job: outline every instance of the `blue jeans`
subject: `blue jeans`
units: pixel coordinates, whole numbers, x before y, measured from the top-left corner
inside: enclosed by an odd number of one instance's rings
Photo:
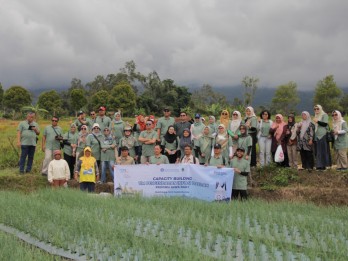
[[[36,146],[28,145],[21,145],[21,154],[19,164],[19,169],[21,173],[24,173],[24,170],[26,158],[28,158],[26,168],[26,172],[30,172],[32,168],[32,165],[34,157]]]
[[[113,161],[102,161],[102,167],[101,178],[101,182],[106,183],[106,168],[109,167],[110,174],[112,178],[112,183],[114,180],[114,166],[115,162]]]
[[[80,190],[83,191],[94,192],[95,190],[95,183],[93,182],[81,182],[80,185]]]

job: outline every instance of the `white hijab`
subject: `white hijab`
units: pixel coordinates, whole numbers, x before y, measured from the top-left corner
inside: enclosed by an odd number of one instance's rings
[[[322,106],[317,104],[318,105],[313,106],[319,108],[319,110],[315,111],[314,119],[318,120],[316,121],[321,121],[323,116],[325,113],[322,108]],[[315,131],[317,131],[318,125],[318,123],[315,123]]]
[[[242,120],[241,113],[238,111],[233,111],[232,116],[232,120],[230,126],[230,130],[234,133],[238,130]],[[233,114],[237,114],[238,115],[237,119],[235,119],[233,118]]]
[[[305,114],[307,116],[306,120],[302,120],[302,121],[300,136],[301,140],[304,136],[304,135],[306,132],[311,122],[311,118],[309,112],[307,111],[303,111],[302,114]]]
[[[337,116],[337,121],[333,120],[333,130],[338,132],[342,130],[342,123],[345,122],[341,114],[338,110],[336,110],[332,112],[335,113],[339,116]],[[338,135],[335,135],[335,140],[337,139]]]

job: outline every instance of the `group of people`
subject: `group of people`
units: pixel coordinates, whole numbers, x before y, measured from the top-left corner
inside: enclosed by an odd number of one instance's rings
[[[315,105],[313,120],[307,111],[301,112],[302,120],[297,123],[293,114],[288,115],[286,123],[282,114],[276,114],[274,121],[271,120],[271,113],[267,110],[262,111],[259,118],[255,115],[254,108],[246,107],[244,119],[239,111],[233,111],[231,118],[228,110],[222,110],[219,121],[213,116],[209,116],[209,120],[205,123],[199,113],[195,114],[193,119],[189,120],[186,112],[181,112],[177,121],[172,117],[170,108],[164,108],[162,117],[157,120],[152,116],[137,115],[133,126],[123,121],[120,112],[115,113],[113,119],[107,116],[105,107],[101,106],[98,111],[98,116],[93,110],[88,119],[83,111],[79,112],[76,120],[71,124],[68,132],[64,133],[58,123],[60,118],[52,116],[52,125],[45,127],[42,139],[42,150],[45,154],[41,173],[48,176],[49,182],[56,186],[65,185],[67,180],[79,177],[81,189],[93,191],[95,182],[105,183],[108,179],[106,174],[108,169],[112,180],[114,165],[145,164],[170,164],[179,163],[208,165],[220,167],[233,167],[237,174],[234,188],[244,199],[246,195],[246,177],[250,171],[250,167],[255,167],[257,163],[257,155],[256,144],[259,144],[259,161],[261,166],[265,166],[273,162],[277,148],[281,146],[285,157],[279,166],[298,168],[297,155],[299,150],[303,170],[313,171],[315,163],[316,170],[324,170],[331,165],[331,158],[329,142],[332,137],[338,171],[347,169],[347,124],[343,119],[340,112],[336,110],[332,112],[332,131],[329,127],[329,118],[320,105]],[[20,173],[24,173],[25,162],[28,157],[25,171],[30,173],[32,165],[35,149],[40,131],[38,124],[34,121],[36,113],[28,113],[26,121],[21,122],[18,127],[18,144],[22,151],[20,159]],[[65,163],[61,163],[62,157],[62,150]],[[58,167],[62,171],[53,171]],[[99,169],[101,169],[101,176],[99,179]],[[59,177],[54,178],[57,172]]]

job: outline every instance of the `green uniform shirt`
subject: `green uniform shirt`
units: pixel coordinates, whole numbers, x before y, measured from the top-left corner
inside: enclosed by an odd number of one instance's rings
[[[96,119],[87,118],[87,125],[89,129],[89,131],[91,131],[93,124],[96,123]]]
[[[123,137],[124,133],[124,131],[125,123],[122,121],[117,122],[113,121],[111,123],[111,132],[115,139],[117,145],[119,144],[119,140]]]
[[[180,141],[178,136],[175,141],[174,139],[174,142],[172,143],[167,142],[163,137],[162,140],[161,145],[165,147],[164,148],[169,150],[171,151],[175,150],[179,150],[179,143]]]
[[[29,130],[29,126],[35,126],[39,131],[39,125],[35,122],[33,122],[29,124],[28,121],[21,121],[18,126],[17,131],[20,131],[20,139],[21,145],[23,145],[36,146],[37,142],[36,141],[37,136],[35,132],[33,130]]]
[[[154,148],[156,144],[157,143],[150,144],[146,144],[142,143],[142,156],[150,156],[154,155]],[[149,132],[145,130],[141,132],[139,137],[150,139],[157,139],[157,132],[153,130],[152,130]]]
[[[103,136],[101,133],[97,133],[95,138],[93,134],[90,134],[87,136],[86,143],[87,146],[91,147],[92,151],[92,155],[96,160],[100,160],[101,156],[101,145],[103,141]],[[100,141],[100,146],[99,144]],[[98,141],[99,139],[99,143]]]
[[[101,149],[102,147],[101,156],[101,161],[114,161],[116,160],[115,155],[115,148],[117,147],[112,148],[112,146],[116,146],[116,141],[114,140],[112,136],[106,137],[105,138],[105,135],[101,141]],[[104,153],[103,149],[107,149],[106,150]]]
[[[77,118],[74,122],[74,123],[76,126],[77,130],[80,130],[80,127],[83,125],[89,126],[89,124],[88,120],[84,120],[87,122],[85,124],[83,123]]]
[[[249,120],[250,122],[250,126],[248,130],[248,133],[252,133],[256,132],[257,127],[258,123],[256,116],[253,116],[249,118],[246,119],[248,120],[244,120],[243,123],[247,123],[245,122]],[[255,130],[251,130],[251,128],[255,128]]]
[[[208,165],[211,166],[219,166],[221,165],[226,166],[228,164],[228,160],[226,158],[221,155],[218,157],[214,156],[210,158],[209,163]]]
[[[160,129],[160,139],[165,135],[167,131],[169,126],[173,125],[173,127],[175,123],[175,119],[172,117],[167,117],[169,118],[163,117],[162,117],[158,119],[156,126],[156,130],[159,129]]]
[[[135,163],[133,158],[129,156],[125,157],[118,157],[116,160],[116,164],[119,165],[134,165]]]
[[[104,130],[107,126],[110,130],[111,123],[111,119],[107,116],[102,116],[104,117],[97,116],[96,121],[96,123],[98,123],[100,127],[102,134]]]
[[[139,146],[139,143],[137,139],[132,135],[131,135],[127,137],[125,136],[123,136],[119,141],[118,147],[120,147],[124,146],[128,147],[129,151],[129,155],[134,158],[136,156],[135,147]]]
[[[325,127],[321,126],[318,124],[317,127],[317,129],[315,133],[315,138],[319,140],[322,139],[323,136],[325,136],[328,129],[328,128],[326,125]],[[322,117],[322,119],[320,121],[324,123],[328,123],[328,115],[325,113]]]
[[[247,154],[248,150],[248,147],[251,146],[252,146],[252,139],[250,135],[246,135],[248,136],[242,136],[244,137],[240,136],[238,139],[238,146],[236,147],[240,148],[244,148],[245,151],[244,154],[243,158],[245,158]],[[250,162],[251,158],[251,154],[252,152],[250,151],[249,157],[248,161]]]
[[[338,150],[343,149],[347,149],[348,147],[348,143],[347,134],[348,130],[347,126],[347,122],[343,122],[342,125],[341,130],[342,132],[345,131],[345,133],[339,134],[337,135],[337,139],[334,140],[334,149]]]
[[[161,155],[158,157],[157,157],[154,155],[150,157],[149,162],[151,164],[169,164],[169,160],[168,160],[167,156],[163,155]]]
[[[230,167],[234,168],[238,168],[241,172],[250,172],[250,163],[246,160],[243,158],[244,159],[239,159],[236,157],[234,157],[230,163]],[[233,189],[244,190],[248,189],[247,188],[247,176],[244,176],[235,172],[234,173],[234,178],[233,185]]]
[[[72,144],[77,144],[78,136],[78,132],[72,133],[69,131],[63,135],[64,140],[65,139]],[[73,152],[72,147],[69,145],[64,145],[63,152],[68,155],[71,156],[72,156]]]
[[[76,153],[81,153],[84,149],[86,146],[87,135],[85,138],[82,138],[79,134],[78,139],[78,141],[76,151]]]
[[[268,137],[269,135],[269,131],[271,127],[271,123],[269,120],[268,122],[262,121],[262,125],[260,122],[260,127],[259,129],[261,138],[262,137]]]
[[[201,163],[208,163],[211,155],[212,150],[212,146],[213,138],[211,137],[205,137],[203,136],[199,138],[197,144],[197,146],[198,148],[199,146],[201,154],[200,153],[198,156],[200,164]],[[203,154],[204,154],[204,158],[200,155]]]
[[[60,142],[54,138],[58,135],[62,135],[63,133],[63,132],[60,126],[53,127],[52,125],[45,127],[43,135],[44,136],[46,137],[46,149],[53,150],[60,150]]]

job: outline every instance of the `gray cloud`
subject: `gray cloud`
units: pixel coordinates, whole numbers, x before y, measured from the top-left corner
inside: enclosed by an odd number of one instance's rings
[[[245,75],[260,77],[260,85],[273,87],[292,80],[298,83],[300,89],[313,88],[318,81],[329,74],[334,74],[337,83],[342,86],[348,86],[348,81],[346,77],[348,57],[346,49],[348,45],[348,19],[345,13],[348,8],[348,2],[344,0],[298,0],[288,1],[268,0],[264,1],[222,0],[191,1],[187,0],[165,1],[156,0],[136,1],[105,0],[101,1],[73,1],[69,0],[57,1],[38,0],[24,1],[14,0],[10,1],[2,0],[0,14],[1,59],[0,68],[0,80],[5,88],[18,83],[28,88],[59,86],[67,86],[73,77],[79,78],[85,83],[92,80],[97,74],[115,73],[126,61],[134,60],[140,72],[147,73],[155,69],[162,78],[170,78],[181,84],[197,84],[209,83],[214,86],[223,86],[238,85]]]

